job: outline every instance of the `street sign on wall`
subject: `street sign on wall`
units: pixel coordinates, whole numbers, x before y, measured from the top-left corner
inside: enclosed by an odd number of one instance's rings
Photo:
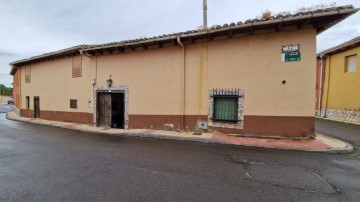
[[[292,45],[288,45],[282,46],[281,62],[290,62],[299,61],[301,60],[300,45],[298,44],[290,44]]]

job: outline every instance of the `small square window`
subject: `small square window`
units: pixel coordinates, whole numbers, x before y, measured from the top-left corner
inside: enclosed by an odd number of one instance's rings
[[[70,102],[70,108],[77,108],[77,100],[75,99],[71,99]]]
[[[345,72],[356,72],[357,70],[357,55],[353,55],[351,56],[347,56],[346,59],[346,63]]]
[[[213,120],[216,121],[235,122],[239,121],[238,120],[238,96],[214,96],[214,107]]]

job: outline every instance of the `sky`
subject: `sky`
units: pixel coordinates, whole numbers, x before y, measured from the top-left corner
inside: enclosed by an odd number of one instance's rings
[[[0,83],[11,87],[12,78],[9,74],[10,70],[9,63],[18,60],[82,44],[99,44],[143,37],[147,37],[178,32],[195,29],[202,25],[202,0],[104,0],[100,1],[78,0],[0,0]],[[271,1],[259,0],[208,0],[208,25],[214,25],[242,21],[256,17],[266,10],[276,13],[287,11],[293,12],[302,7],[308,7],[320,4],[330,4],[334,3],[338,6],[351,4],[359,9],[360,5],[359,0],[310,0],[275,0]],[[356,37],[360,35],[360,11],[335,26],[317,36],[317,52],[321,51]]]

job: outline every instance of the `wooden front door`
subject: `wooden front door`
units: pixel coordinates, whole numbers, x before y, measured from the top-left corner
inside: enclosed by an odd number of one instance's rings
[[[111,94],[107,93],[100,93],[98,96],[98,122],[100,127],[111,127],[112,119],[111,120],[112,115],[111,96]]]
[[[39,97],[34,97],[34,118],[40,118],[40,104]]]

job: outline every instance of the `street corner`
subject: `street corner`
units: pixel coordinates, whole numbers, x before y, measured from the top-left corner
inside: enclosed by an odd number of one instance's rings
[[[354,147],[351,143],[332,137],[317,133],[316,132],[316,136],[315,140],[323,143],[324,144],[328,145],[332,148],[325,151],[328,153],[351,153],[354,151]]]
[[[317,134],[317,138],[313,139],[300,140],[282,139],[261,138],[257,137],[244,137],[234,136],[223,134],[213,134],[211,139],[219,143],[236,145],[243,146],[247,146],[267,148],[271,148],[285,150],[294,150],[314,152],[335,153],[351,153],[353,150],[353,146],[349,143],[345,142],[341,140],[322,135]]]

